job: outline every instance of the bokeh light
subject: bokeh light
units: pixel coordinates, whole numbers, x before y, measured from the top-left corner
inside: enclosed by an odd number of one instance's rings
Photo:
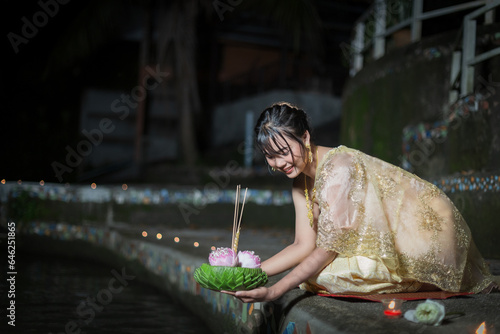
[[[174,237],[174,242],[179,243],[180,239],[179,237]]]
[[[145,231],[142,231],[142,235],[143,237],[147,237],[148,235],[149,234]]]
[[[91,186],[92,189],[96,189],[97,186],[96,183],[92,183]]]
[[[194,242],[194,247],[199,247],[199,243],[198,242]]]
[[[122,184],[122,188],[123,190],[127,190],[128,188],[127,184]]]
[[[161,233],[157,233],[156,237],[158,240],[162,239],[162,234]]]

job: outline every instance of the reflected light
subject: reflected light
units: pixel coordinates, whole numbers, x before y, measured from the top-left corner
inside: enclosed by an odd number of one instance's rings
[[[475,333],[478,334],[486,334],[485,322],[483,322],[478,328]]]
[[[174,242],[178,243],[180,241],[179,237],[175,237],[174,240]]]
[[[157,237],[158,240],[162,239],[162,234],[161,233],[157,233],[156,237]]]
[[[122,187],[123,190],[127,190],[128,188],[127,184],[123,184]]]
[[[92,189],[96,189],[97,186],[96,183],[92,183],[91,186]]]
[[[148,233],[146,231],[142,231],[142,235],[143,237],[147,237]]]
[[[199,243],[198,242],[194,242],[194,247],[199,247]]]

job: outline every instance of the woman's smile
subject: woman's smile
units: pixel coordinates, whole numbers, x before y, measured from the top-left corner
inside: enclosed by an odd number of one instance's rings
[[[289,174],[293,172],[294,167],[293,165],[289,167],[283,169],[283,171],[285,174]]]

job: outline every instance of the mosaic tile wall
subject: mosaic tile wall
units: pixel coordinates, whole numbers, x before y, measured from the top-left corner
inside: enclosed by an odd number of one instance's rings
[[[102,203],[113,201],[119,204],[140,204],[153,205],[187,203],[197,204],[235,203],[235,190],[202,190],[190,188],[178,189],[169,189],[165,188],[155,189],[146,187],[124,186],[120,187],[88,185],[78,185],[74,186],[54,184],[26,182],[11,182],[0,183],[0,202],[6,202],[10,196],[16,197],[23,191],[28,191],[31,197],[68,202],[89,202]],[[494,173],[486,174],[475,173],[466,175],[454,175],[436,179],[430,181],[445,192],[450,193],[466,191],[500,192],[500,175]],[[283,205],[292,203],[291,192],[287,190],[279,191],[256,189],[248,189],[246,201],[262,205]]]
[[[170,188],[137,187],[130,185],[114,186],[90,184],[86,185],[65,185],[41,182],[40,183],[2,180],[0,184],[0,201],[5,202],[9,195],[16,197],[22,191],[28,191],[31,197],[68,202],[89,202],[102,203],[113,201],[119,204],[149,204],[153,205],[166,204],[189,203],[197,204],[234,203],[236,194],[235,190],[212,187],[206,189],[186,188],[168,189]],[[248,189],[247,201],[262,205],[284,205],[292,202],[290,191],[277,191],[253,189]],[[244,188],[241,193],[242,199],[244,194]]]

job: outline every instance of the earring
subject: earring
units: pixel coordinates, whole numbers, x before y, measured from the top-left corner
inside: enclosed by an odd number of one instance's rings
[[[271,167],[271,170],[274,172],[276,172],[276,169],[273,167]]]
[[[313,155],[312,153],[310,144],[307,144],[305,145],[308,153],[308,159],[309,163],[312,163],[313,161]]]

